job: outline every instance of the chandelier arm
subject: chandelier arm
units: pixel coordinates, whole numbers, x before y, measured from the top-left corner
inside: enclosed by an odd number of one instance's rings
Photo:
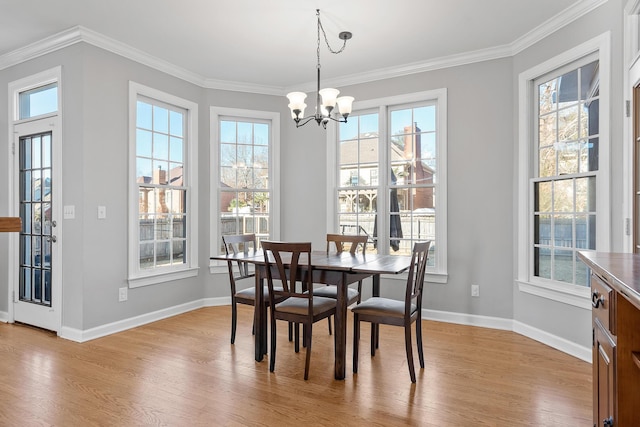
[[[312,120],[316,120],[317,122],[317,117],[315,116],[307,116],[307,117],[300,119],[296,121],[296,127],[298,128],[303,126]]]

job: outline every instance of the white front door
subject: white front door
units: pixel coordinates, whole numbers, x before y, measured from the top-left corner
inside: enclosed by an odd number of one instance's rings
[[[14,320],[20,322],[58,332],[61,322],[61,260],[60,241],[60,197],[57,158],[60,151],[59,117],[50,117],[14,125],[13,155],[14,197],[13,206],[18,206],[18,214],[22,221],[22,230],[17,238],[12,239],[13,254],[11,264],[14,268],[12,296]]]

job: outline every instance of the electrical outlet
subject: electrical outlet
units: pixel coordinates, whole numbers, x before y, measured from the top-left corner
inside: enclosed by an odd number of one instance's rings
[[[479,297],[479,285],[472,284],[471,287],[471,296],[474,297]]]
[[[128,288],[126,287],[123,287],[119,288],[119,302],[122,302],[127,301],[128,297]]]

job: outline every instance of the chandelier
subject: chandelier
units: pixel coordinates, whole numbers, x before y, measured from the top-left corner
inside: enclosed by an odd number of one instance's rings
[[[291,92],[286,95],[289,100],[288,108],[290,108],[292,117],[296,124],[296,127],[300,127],[313,120],[326,129],[327,122],[330,120],[343,123],[347,123],[347,118],[351,112],[354,98],[350,96],[346,96],[338,97],[339,90],[332,88],[328,88],[320,89],[320,47],[321,41],[320,34],[322,33],[326,44],[330,52],[336,54],[340,53],[345,49],[347,40],[353,37],[351,32],[340,32],[338,36],[343,42],[342,47],[336,51],[332,49],[329,43],[320,19],[320,10],[317,8],[317,79],[316,108],[314,114],[304,117],[304,111],[307,106],[305,102],[307,94],[303,92]]]

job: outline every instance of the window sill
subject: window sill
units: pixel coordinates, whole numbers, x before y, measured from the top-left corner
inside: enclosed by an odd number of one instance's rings
[[[196,268],[186,268],[178,270],[173,270],[169,272],[156,273],[151,275],[131,277],[128,280],[129,288],[135,288],[157,284],[172,281],[193,277],[197,277],[199,268],[195,267]]]
[[[536,283],[521,281],[516,281],[519,291],[555,301],[585,309],[591,310],[590,289],[586,287],[565,284],[556,282],[542,283]]]

